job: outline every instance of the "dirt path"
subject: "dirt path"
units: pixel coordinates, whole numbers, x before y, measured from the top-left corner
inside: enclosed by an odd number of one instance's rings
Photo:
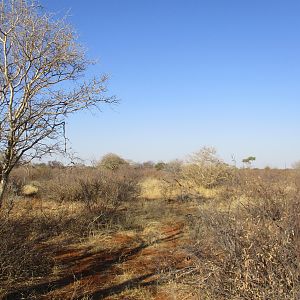
[[[180,247],[184,240],[183,223],[171,224],[163,224],[156,222],[137,236],[128,235],[119,233],[111,237],[115,245],[114,249],[108,249],[97,251],[91,247],[74,247],[58,251],[55,255],[55,260],[60,267],[56,278],[45,282],[40,283],[8,296],[7,299],[19,299],[22,293],[27,296],[32,294],[33,299],[143,299],[165,300],[170,299],[167,294],[162,291],[163,279],[163,274],[167,272],[171,269],[184,267],[189,263],[184,252]]]

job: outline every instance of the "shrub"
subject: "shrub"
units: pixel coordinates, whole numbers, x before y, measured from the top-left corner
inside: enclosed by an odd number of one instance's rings
[[[224,211],[213,206],[209,207],[200,207],[199,213],[190,220],[191,239],[195,241],[194,246],[190,248],[195,259],[194,268],[186,278],[187,283],[193,274],[194,288],[199,289],[203,295],[207,295],[207,299],[245,299],[294,300],[299,299],[300,291],[300,264],[299,257],[300,235],[300,224],[299,220],[300,210],[300,196],[297,190],[290,190],[279,181],[268,181],[251,172],[252,177],[246,176],[244,182],[248,182],[246,186],[242,185],[247,200],[233,209]]]
[[[155,169],[158,171],[164,170],[166,167],[166,163],[162,162],[159,162],[155,164]]]
[[[93,205],[116,206],[120,205],[122,202],[134,199],[139,195],[138,179],[129,170],[114,172],[89,168],[80,169],[74,168],[60,173],[59,176],[48,182],[46,187],[44,187],[44,195],[54,200],[63,201],[77,201],[84,202],[89,208]],[[60,184],[64,181],[64,185]]]
[[[292,166],[293,169],[300,170],[300,161],[297,161],[293,163]]]
[[[222,185],[232,179],[233,174],[232,167],[224,163],[221,159],[217,157],[215,148],[210,148],[204,147],[198,152],[192,155],[190,159],[183,169],[183,174],[184,178],[196,186],[201,186],[207,188],[213,188],[217,186]]]
[[[100,165],[99,166],[112,171],[117,170],[123,165],[128,165],[128,162],[116,154],[112,153],[107,153],[109,154],[104,155],[98,165]]]

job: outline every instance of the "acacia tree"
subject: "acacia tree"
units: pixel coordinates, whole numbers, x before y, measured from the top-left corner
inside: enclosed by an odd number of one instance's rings
[[[25,0],[1,0],[0,5],[0,151],[2,155],[0,163],[0,208],[3,202],[3,196],[6,189],[10,173],[20,160],[28,161],[64,148],[64,133],[66,117],[83,109],[99,108],[102,103],[114,103],[117,99],[106,96],[106,84],[107,78],[104,76],[98,79],[85,80],[84,76],[87,68],[92,62],[87,59],[83,48],[78,42],[72,27],[66,22],[65,18],[57,18],[43,11],[36,1]]]
[[[242,163],[245,164],[250,168],[251,167],[251,163],[256,160],[256,157],[252,156],[250,156],[242,160]]]

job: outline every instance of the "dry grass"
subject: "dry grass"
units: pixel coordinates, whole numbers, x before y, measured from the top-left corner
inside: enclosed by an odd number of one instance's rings
[[[27,196],[33,196],[37,195],[37,194],[39,190],[39,188],[35,185],[31,184],[27,184],[23,186],[22,191],[22,195]]]
[[[153,178],[149,177],[151,178],[146,178],[144,179],[140,182],[141,192],[140,196],[146,199],[158,199],[162,198],[162,180],[155,178]]]

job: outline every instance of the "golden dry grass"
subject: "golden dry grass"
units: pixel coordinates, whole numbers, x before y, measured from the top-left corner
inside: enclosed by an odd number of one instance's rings
[[[24,185],[22,189],[22,195],[27,196],[33,196],[37,194],[39,190],[39,189],[36,185],[32,184],[26,184],[28,185]]]
[[[142,198],[151,199],[160,199],[162,196],[162,180],[155,178],[153,178],[149,177],[151,178],[146,178],[141,181],[140,183],[141,191],[140,195]]]
[[[141,197],[147,199],[151,200],[164,198],[173,199],[178,198],[182,195],[183,191],[188,191],[194,194],[204,198],[211,199],[217,197],[220,192],[221,192],[222,188],[213,188],[209,189],[202,186],[197,186],[190,181],[186,179],[180,181],[180,186],[177,181],[161,179],[153,178],[145,178],[140,182],[141,192]]]

